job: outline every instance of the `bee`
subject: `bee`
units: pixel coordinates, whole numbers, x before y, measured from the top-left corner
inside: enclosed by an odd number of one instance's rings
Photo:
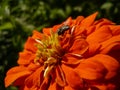
[[[57,31],[58,35],[60,35],[64,34],[65,31],[71,28],[70,27],[69,25],[64,25],[60,27]]]

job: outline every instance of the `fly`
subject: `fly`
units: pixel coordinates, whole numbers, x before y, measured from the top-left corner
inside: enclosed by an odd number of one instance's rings
[[[61,26],[57,31],[58,35],[64,34],[65,31],[71,28],[69,27],[71,26],[65,25]]]

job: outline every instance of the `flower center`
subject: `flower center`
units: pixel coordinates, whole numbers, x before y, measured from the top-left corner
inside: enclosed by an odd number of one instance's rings
[[[35,40],[39,43],[37,44],[36,45],[36,46],[38,49],[36,53],[36,58],[34,60],[35,63],[39,63],[40,65],[44,66],[44,77],[48,77],[50,74],[50,73],[53,69],[53,67],[54,69],[56,65],[60,64],[60,62],[64,53],[60,45],[59,41],[59,37],[57,33],[53,33],[49,36],[44,36],[42,40]]]

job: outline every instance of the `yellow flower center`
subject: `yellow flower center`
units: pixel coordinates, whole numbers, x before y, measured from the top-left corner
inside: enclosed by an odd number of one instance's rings
[[[59,37],[57,33],[53,33],[49,36],[44,36],[42,40],[35,40],[39,43],[37,44],[36,45],[36,46],[38,49],[36,53],[36,58],[34,60],[35,63],[39,63],[39,64],[44,66],[44,77],[48,77],[53,68],[55,68],[55,66],[59,63],[60,65],[60,62],[62,58],[61,58],[63,55],[64,54],[59,42]]]

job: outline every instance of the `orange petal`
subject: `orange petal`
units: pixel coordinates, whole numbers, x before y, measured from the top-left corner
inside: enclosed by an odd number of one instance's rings
[[[120,35],[120,25],[111,25],[109,26],[111,30],[113,35]]]
[[[56,25],[51,28],[43,28],[43,33],[46,35],[50,35],[52,31],[53,32],[57,32],[58,29],[62,24],[58,25]]]
[[[49,90],[57,90],[56,87],[56,83],[51,83],[48,89]]]
[[[62,68],[65,75],[65,78],[68,84],[68,85],[76,90],[80,90],[80,89],[82,86],[82,81],[80,77],[77,73],[78,72],[73,71],[75,70],[71,68],[66,66],[67,65],[62,64]]]
[[[66,34],[65,37],[62,38],[60,43],[62,48],[67,51],[71,45],[70,40],[70,34]]]
[[[59,25],[54,25],[52,29],[53,32],[57,32],[58,28],[59,28],[63,25],[61,24]]]
[[[37,49],[35,46],[36,42],[33,38],[29,37],[25,44],[24,48],[27,50],[32,52],[35,53]]]
[[[26,85],[22,82],[24,82],[26,78],[26,76],[21,77],[19,78],[14,81],[13,86],[22,86],[20,87],[24,86]],[[23,87],[23,88],[24,88],[25,87]]]
[[[31,88],[27,87],[23,89],[20,90],[22,90],[26,89],[27,90],[38,90],[39,88],[40,87],[32,86]]]
[[[11,84],[17,79],[24,76],[28,76],[31,72],[26,69],[26,68],[22,66],[18,66],[13,68],[12,68],[8,71],[6,76],[5,79],[5,87],[7,87]]]
[[[38,69],[40,67],[42,67],[38,64],[30,63],[27,67],[28,70],[30,71],[34,71]]]
[[[108,72],[105,77],[107,79],[109,79],[116,75],[118,69],[120,65],[119,62],[118,62],[113,58],[107,55],[99,54],[93,57],[97,59],[93,61],[97,61],[96,60],[99,62],[104,65],[104,66],[108,71]]]
[[[87,40],[88,43],[96,43],[96,42],[100,43],[112,37],[112,34],[110,29],[106,26],[103,26],[101,27],[97,30],[89,35],[86,40]]]
[[[44,78],[43,79],[43,75],[42,70],[43,70],[41,66],[39,69],[38,69],[34,72],[28,77],[26,78],[25,83],[29,89],[30,88],[33,86],[37,86],[41,85],[42,82]]]
[[[24,51],[19,53],[19,58],[17,62],[18,62],[18,64],[22,65],[26,65],[29,64],[33,59],[34,61],[35,56],[36,55],[29,51],[24,50],[26,51]]]
[[[81,39],[76,39],[73,43],[73,44],[69,50],[69,53],[73,53],[82,55],[83,54],[87,51],[88,47],[88,44],[85,40]]]
[[[56,79],[55,80],[58,85],[62,87],[64,87],[66,84],[65,77],[63,72],[60,66],[57,66],[56,69]],[[54,78],[54,77],[53,76],[53,78]]]
[[[100,90],[116,90],[116,86],[112,84],[108,84],[108,85],[103,84],[101,85],[95,85],[93,86]]]
[[[80,25],[82,20],[85,18],[82,16],[78,16],[75,21],[75,25]]]
[[[63,87],[61,87],[58,85],[56,84],[58,83],[53,82],[55,83],[51,83],[48,89],[49,90],[63,90]]]
[[[82,37],[82,36],[86,31],[87,30],[83,27],[79,25],[72,27],[73,31],[71,30],[72,31],[71,35],[72,33],[72,38],[76,38],[75,39],[79,37],[81,38],[84,38],[84,36]]]
[[[99,52],[100,47],[101,47],[100,43],[89,43],[88,54],[86,54],[86,58],[87,57],[91,56]]]
[[[51,33],[50,29],[51,30],[53,29],[51,28],[43,28],[43,30],[42,30],[44,34],[50,35]]]
[[[72,23],[72,18],[70,17],[64,22],[62,23],[65,25],[71,25]]]
[[[77,56],[76,54],[72,53],[68,53],[64,55],[62,61],[61,61],[63,64],[71,66],[71,67],[74,66],[78,65],[81,61],[80,58],[81,60],[82,56]]]
[[[41,40],[43,36],[43,34],[35,30],[33,32],[32,38],[35,39],[40,39]]]
[[[95,25],[93,25],[91,26],[86,28],[86,32],[87,36],[95,31],[96,28]]]
[[[77,90],[75,89],[74,89],[71,87],[67,85],[67,86],[64,87],[64,90]],[[81,90],[82,90],[82,89],[81,88]]]
[[[40,86],[39,90],[48,90],[50,82],[49,83],[50,78],[44,78],[44,79],[41,85]]]
[[[81,22],[81,26],[90,27],[88,26],[92,25],[98,13],[98,12],[95,13],[87,17]]]
[[[96,30],[103,26],[113,25],[114,23],[111,21],[107,19],[104,18],[96,21],[95,21],[94,25],[96,25]]]
[[[112,48],[116,47],[116,49],[118,49],[120,48],[120,35],[116,36],[115,36],[109,39],[102,43],[101,42],[102,46],[101,49],[100,47],[101,53],[105,54],[109,52]],[[118,47],[119,48],[117,48],[117,47]]]
[[[82,78],[90,80],[94,80],[98,79],[103,78],[106,72],[105,73],[106,70],[104,66],[105,65],[102,65],[99,61],[98,63],[97,59],[98,58],[93,57],[89,58],[81,62],[80,64],[76,69],[76,70],[81,77]],[[97,61],[92,61],[95,59]]]
[[[25,86],[20,87],[19,90],[31,90],[28,88],[24,85]]]

